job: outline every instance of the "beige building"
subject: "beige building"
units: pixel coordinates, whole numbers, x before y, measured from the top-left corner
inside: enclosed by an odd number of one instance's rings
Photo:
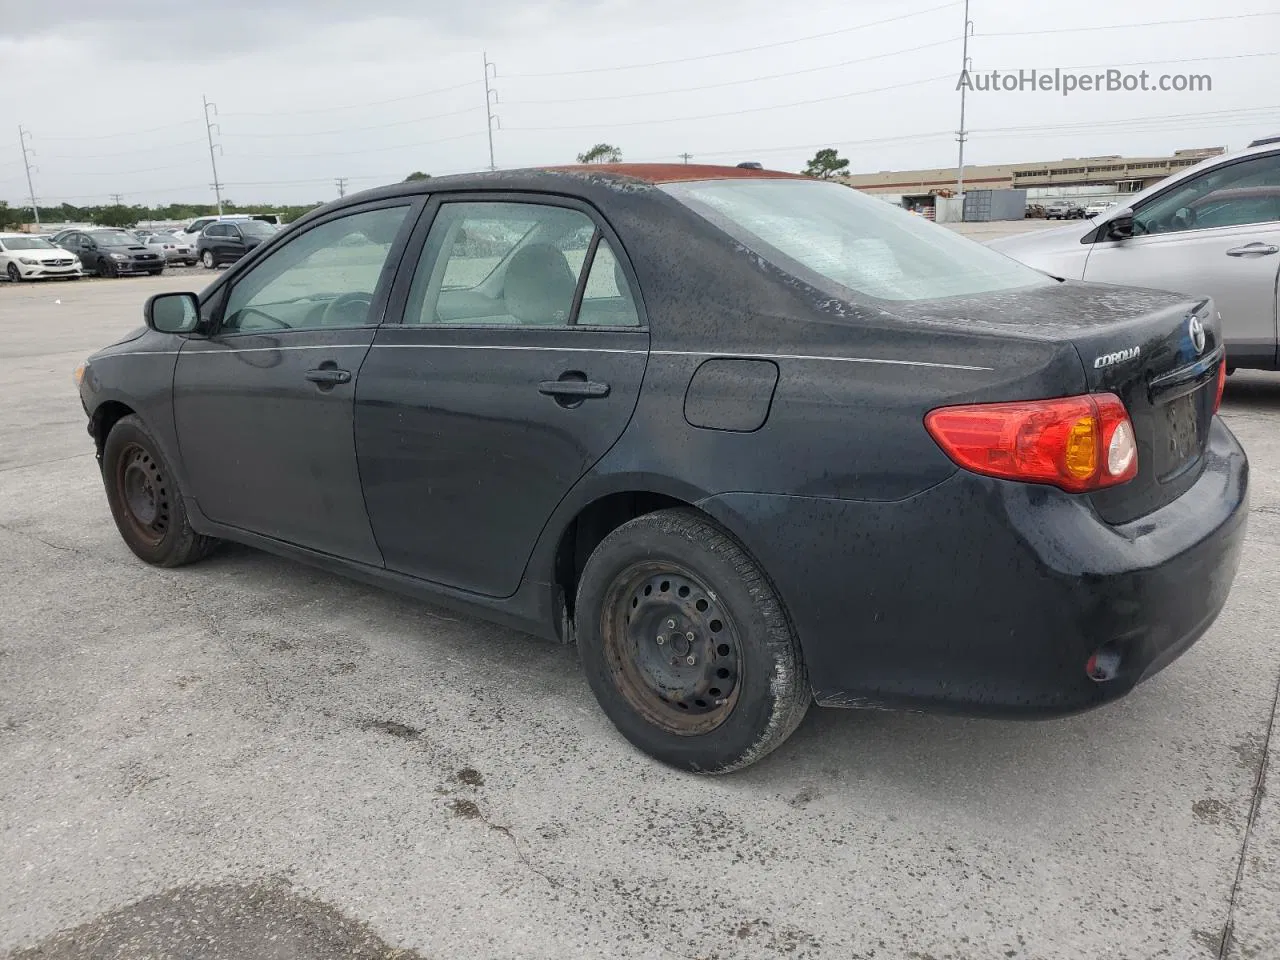
[[[1040,195],[1057,193],[1131,193],[1140,191],[1179,170],[1226,151],[1221,147],[1178,150],[1171,156],[1126,158],[1118,156],[1108,156],[1036,162],[992,165],[965,165],[965,189],[1029,189]],[[870,193],[909,196],[924,196],[935,192],[956,189],[956,167],[936,169],[882,172],[841,177],[841,182]]]

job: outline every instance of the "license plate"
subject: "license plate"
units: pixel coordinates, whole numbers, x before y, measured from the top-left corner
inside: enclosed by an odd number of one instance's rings
[[[1199,417],[1196,407],[1196,394],[1190,394],[1170,402],[1166,407],[1167,425],[1165,434],[1167,442],[1167,464],[1171,467],[1177,467],[1198,453],[1200,445],[1198,430]]]

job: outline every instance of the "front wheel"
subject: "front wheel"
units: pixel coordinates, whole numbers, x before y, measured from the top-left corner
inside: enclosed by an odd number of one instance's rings
[[[98,265],[97,272],[100,277],[109,278],[116,278],[118,275],[118,271],[114,263],[110,260],[102,259]]]
[[[205,250],[202,254],[200,259],[205,269],[214,269],[215,265],[215,258],[211,250]]]
[[[621,526],[602,541],[589,558],[579,584],[575,608],[577,641],[589,684],[604,711],[632,745],[674,767],[704,773],[726,773],[752,764],[782,743],[802,720],[812,698],[800,648],[779,600],[764,573],[736,539],[704,515],[688,508],[646,514]]]
[[[19,269],[15,263],[8,263],[6,271],[9,281],[15,283],[21,282],[23,278]]]
[[[157,269],[148,271],[149,275],[154,276],[159,276],[163,274],[163,269]]]
[[[127,546],[143,561],[162,567],[176,567],[201,559],[217,545],[216,539],[198,534],[191,528],[179,489],[156,441],[139,418],[129,414],[112,427],[103,449],[102,470],[108,502],[118,529]]]

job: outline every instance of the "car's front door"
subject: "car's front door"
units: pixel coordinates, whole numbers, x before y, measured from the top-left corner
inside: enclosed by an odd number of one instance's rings
[[[1085,280],[1172,290],[1194,296],[1212,295],[1221,314],[1229,358],[1269,366],[1277,360],[1277,278],[1280,273],[1280,151],[1212,168],[1152,197],[1134,211],[1134,237],[1128,240],[1095,242],[1090,250],[1084,273]]]
[[[392,278],[410,228],[415,202],[400,200],[345,211],[309,226],[247,270],[230,278],[228,289],[215,296],[213,335],[186,341],[179,355],[174,378],[174,412],[181,454],[193,495],[203,513],[214,521],[329,554],[380,566],[381,562],[364,507],[353,439],[353,402],[356,379],[385,307]]]
[[[235,262],[247,252],[248,247],[239,227],[233,224],[226,224],[220,241],[223,246],[222,257],[229,262]]]
[[[549,515],[568,491],[613,445],[633,415],[647,361],[649,338],[634,280],[622,258],[616,235],[586,206],[538,197],[445,201],[417,229],[407,262],[421,245],[415,270],[401,272],[386,323],[379,330],[356,389],[356,442],[369,517],[388,569],[489,596],[509,596],[518,588],[526,563]]]

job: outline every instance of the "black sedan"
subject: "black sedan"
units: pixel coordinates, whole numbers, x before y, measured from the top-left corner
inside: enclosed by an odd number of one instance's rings
[[[624,165],[481,174],[402,184],[347,198],[314,212],[251,252],[201,294],[161,293],[146,304],[146,327],[91,357],[78,378],[112,513],[127,546],[148,563],[173,567],[202,558],[221,540],[238,541],[577,645],[594,693],[622,733],[645,752],[684,769],[720,773],[755,762],[789,736],[811,703],[1042,716],[1084,709],[1122,695],[1176,657],[1207,630],[1228,597],[1245,532],[1248,469],[1245,453],[1217,414],[1224,377],[1220,319],[1209,300],[1056,280],[845,186],[766,171],[721,167]]]
[[[242,220],[219,220],[205,227],[196,241],[195,254],[205,268],[212,269],[218,266],[235,262],[259,245],[272,237],[277,232],[275,227],[257,220],[246,219]]]
[[[156,276],[164,271],[166,264],[163,254],[150,249],[134,235],[122,229],[108,228],[93,228],[65,232],[55,235],[57,245],[77,255],[84,270],[93,272],[102,277],[114,278],[127,274],[147,273]]]

